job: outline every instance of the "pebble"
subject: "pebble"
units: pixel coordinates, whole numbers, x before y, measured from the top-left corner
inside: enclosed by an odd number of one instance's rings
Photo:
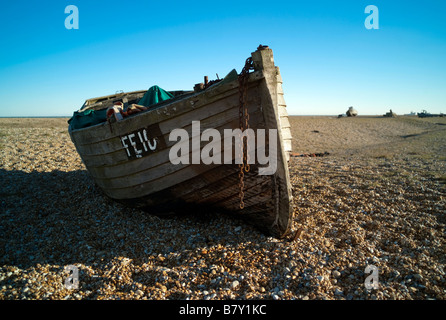
[[[136,292],[137,297],[138,296],[141,296],[145,293],[141,290],[139,288]]]
[[[231,283],[231,287],[233,290],[237,288],[239,285],[239,281],[236,280]]]
[[[343,295],[343,291],[341,289],[337,288],[335,290],[335,295]]]
[[[422,275],[420,274],[415,274],[413,275],[414,279],[418,281],[423,279]]]

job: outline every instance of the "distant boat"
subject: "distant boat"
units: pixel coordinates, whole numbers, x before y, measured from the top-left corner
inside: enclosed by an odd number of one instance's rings
[[[356,111],[353,107],[349,107],[348,112],[347,110],[346,115],[349,117],[353,117],[358,115],[357,109]]]
[[[396,113],[393,112],[391,108],[390,111],[383,115],[385,117],[395,117],[397,116]]]
[[[223,79],[204,83],[195,86],[195,91],[184,91],[166,92],[170,97],[140,110],[135,109],[141,99],[147,95],[147,90],[116,94],[87,100],[82,108],[74,114],[98,113],[99,119],[82,128],[76,128],[74,115],[70,122],[69,134],[83,162],[96,183],[108,197],[126,205],[162,215],[182,212],[198,206],[236,214],[271,235],[280,238],[288,234],[293,218],[292,195],[288,167],[288,162],[291,150],[291,131],[282,88],[282,79],[278,68],[274,64],[272,50],[265,46],[260,46],[246,61],[244,70],[239,74],[234,70]],[[231,145],[230,162],[205,164],[203,160],[193,163],[194,154],[203,154],[210,141],[198,140],[193,131],[197,126],[199,120],[199,136],[215,128],[223,137],[225,129],[247,131],[246,123],[255,133],[256,159],[238,159]],[[178,140],[171,141],[170,135],[177,128],[189,138],[184,145],[191,146],[187,157],[190,161],[176,164],[172,162],[172,149],[179,144]],[[276,170],[269,174],[259,175],[261,170],[266,170],[269,164],[259,162],[259,152],[274,144],[278,147],[270,153],[270,159],[276,160]],[[262,128],[266,135],[263,140],[258,135]],[[106,113],[111,115],[106,122],[103,117]],[[129,112],[131,105],[136,113]],[[265,141],[263,145],[258,142]]]
[[[443,113],[437,114],[433,114],[429,113],[425,110],[424,109],[421,113],[417,113],[418,117],[422,118],[429,117],[443,117],[444,115]]]

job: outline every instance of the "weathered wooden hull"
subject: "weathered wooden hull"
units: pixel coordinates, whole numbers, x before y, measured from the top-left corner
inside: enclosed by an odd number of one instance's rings
[[[180,213],[190,206],[202,206],[235,213],[266,232],[276,237],[284,237],[288,232],[293,218],[292,196],[287,163],[291,146],[291,133],[283,95],[279,70],[274,63],[271,49],[258,50],[252,54],[255,71],[249,74],[249,78],[246,101],[249,114],[249,125],[256,133],[258,129],[266,129],[268,142],[268,129],[277,129],[277,148],[273,155],[268,155],[277,159],[277,170],[271,175],[259,175],[258,169],[266,166],[257,162],[250,165],[250,171],[244,173],[244,208],[240,209],[239,167],[232,153],[232,163],[223,163],[224,143],[224,129],[239,129],[239,80],[224,81],[205,90],[156,105],[149,110],[126,118],[114,123],[107,123],[76,130],[69,130],[73,142],[86,167],[96,183],[108,197],[125,204],[159,214],[175,212]],[[190,153],[206,146],[210,141],[194,140],[193,129],[198,120],[201,134],[207,129],[217,129],[222,135],[222,163],[205,164],[201,162],[185,164],[173,164],[168,155],[178,140],[170,141],[169,136],[173,130],[182,128],[188,132],[190,139]],[[134,148],[128,147],[139,138],[143,141],[149,136],[145,144],[140,144]],[[256,148],[262,147],[261,142],[256,140]]]

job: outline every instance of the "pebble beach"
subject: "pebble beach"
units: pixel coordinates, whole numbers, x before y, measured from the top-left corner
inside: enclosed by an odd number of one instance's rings
[[[67,130],[67,118],[0,118],[0,300],[117,300],[374,300],[446,300],[446,117],[422,118],[403,116],[393,118],[371,117],[290,116],[294,151],[289,164],[293,193],[294,219],[290,237],[277,239],[264,234],[244,221],[210,212],[200,212],[163,218],[125,207],[103,196],[91,179],[75,149]],[[77,288],[67,288],[68,266],[77,268],[79,282]],[[365,284],[370,274],[365,271],[368,266],[376,266],[377,288],[367,289]],[[324,152],[324,156],[305,156]]]

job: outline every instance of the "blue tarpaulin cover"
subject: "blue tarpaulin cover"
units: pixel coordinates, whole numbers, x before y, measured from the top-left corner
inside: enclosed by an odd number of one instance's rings
[[[86,110],[82,112],[76,111],[73,113],[73,117],[68,120],[68,122],[70,125],[72,129],[78,129],[87,127],[95,125],[106,121],[106,113],[107,109],[104,109],[100,110]]]
[[[147,107],[172,98],[174,97],[173,95],[159,87],[155,85],[148,89],[148,90],[143,97],[138,103],[138,105],[141,105]]]

